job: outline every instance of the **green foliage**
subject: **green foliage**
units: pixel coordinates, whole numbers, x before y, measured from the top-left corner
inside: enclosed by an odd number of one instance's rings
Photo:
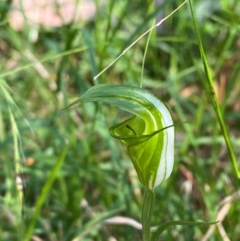
[[[0,240],[24,240],[27,230],[32,227],[32,234],[35,239],[56,241],[63,240],[130,240],[141,240],[141,231],[129,225],[116,224],[106,219],[116,216],[116,221],[120,220],[119,215],[141,221],[142,187],[137,178],[126,149],[110,135],[108,128],[130,117],[127,113],[112,107],[91,103],[63,111],[62,109],[83,94],[92,86],[98,83],[140,86],[142,63],[147,40],[147,35],[128,51],[109,69],[94,82],[93,77],[116,58],[123,50],[145,31],[151,27],[155,17],[163,18],[182,3],[178,1],[164,1],[163,5],[154,8],[153,3],[149,1],[106,1],[106,5],[101,5],[96,1],[96,13],[93,19],[88,22],[75,22],[57,27],[36,26],[25,20],[22,31],[14,30],[9,23],[9,14],[11,1],[1,1],[0,6],[0,186]],[[155,190],[155,203],[151,225],[160,225],[172,220],[212,221],[223,220],[210,233],[207,240],[222,240],[224,230],[231,241],[238,241],[240,236],[239,229],[239,181],[236,177],[214,109],[202,64],[189,5],[187,4],[152,32],[146,55],[142,82],[143,88],[149,90],[169,107],[176,125],[175,162],[173,173],[170,178]],[[240,64],[239,51],[239,20],[240,2],[235,0],[214,1],[210,5],[208,0],[195,0],[193,5],[206,58],[213,77],[213,85],[223,121],[228,129],[233,151],[237,157],[236,164],[239,168],[240,134],[239,130],[240,112],[239,98],[240,94],[239,68]],[[173,226],[162,233],[162,240],[202,240],[207,233],[208,227]],[[61,160],[66,144],[70,143],[62,166],[55,172],[57,163]],[[37,34],[37,39],[32,38],[33,33]],[[43,197],[43,190],[47,190]]]

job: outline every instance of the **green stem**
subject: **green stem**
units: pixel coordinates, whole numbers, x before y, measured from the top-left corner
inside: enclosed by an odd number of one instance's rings
[[[142,233],[143,241],[150,241],[151,239],[151,220],[152,212],[154,201],[154,191],[149,189],[145,189],[144,197],[143,201],[142,214]]]
[[[192,4],[192,0],[189,0],[190,7],[194,25],[195,29],[197,35],[199,48],[206,76],[206,81],[207,79],[209,91],[212,99],[213,106],[215,110],[219,124],[221,128],[222,132],[228,151],[233,167],[236,177],[240,179],[240,173],[238,169],[238,166],[236,157],[234,153],[232,144],[230,140],[229,133],[225,124],[222,114],[221,109],[218,103],[214,88],[213,81],[208,63],[206,57],[201,38],[198,28],[194,13]]]
[[[153,30],[153,26],[154,26],[156,21],[154,18],[154,20],[151,27],[151,31],[149,33],[147,40],[145,49],[143,57],[142,67],[141,72],[141,77],[140,80],[141,78],[140,87],[141,89],[143,85],[143,75],[145,62],[148,48],[151,36]]]

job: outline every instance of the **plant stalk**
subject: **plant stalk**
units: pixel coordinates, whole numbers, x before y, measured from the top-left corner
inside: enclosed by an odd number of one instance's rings
[[[154,191],[149,189],[145,189],[144,197],[143,201],[142,214],[142,235],[143,241],[150,241],[151,239],[151,220],[152,212],[154,201]]]
[[[193,9],[192,2],[193,1],[189,0],[190,8],[196,33],[197,35],[198,43],[202,61],[204,68],[206,76],[206,79],[208,83],[209,90],[208,90],[211,96],[213,106],[222,132],[223,138],[224,136],[225,141],[228,151],[233,167],[235,174],[238,179],[240,179],[240,173],[238,169],[238,166],[236,157],[234,153],[233,148],[226,125],[223,118],[220,106],[219,106],[218,102],[214,88],[213,81],[210,70],[205,53],[202,42],[199,30],[197,24]]]

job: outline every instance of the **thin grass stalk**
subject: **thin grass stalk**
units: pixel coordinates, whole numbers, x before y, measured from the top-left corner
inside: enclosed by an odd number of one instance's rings
[[[146,57],[147,52],[151,36],[153,28],[152,29],[151,27],[151,31],[149,33],[147,40],[145,49],[143,57],[143,61],[141,71],[141,77],[140,88],[142,88],[143,84],[143,75],[145,63]],[[156,24],[155,23],[155,20],[156,22],[155,18],[152,24],[152,27]]]
[[[56,163],[52,169],[49,176],[46,181],[45,185],[44,185],[40,195],[37,201],[36,207],[31,219],[30,223],[26,231],[26,235],[25,236],[24,241],[29,241],[31,238],[32,234],[34,230],[35,225],[40,214],[41,209],[50,191],[54,181],[65,159],[69,146],[67,145],[62,152],[59,157]]]
[[[237,178],[240,178],[240,173],[238,169],[237,162],[230,139],[228,131],[222,116],[221,109],[218,103],[216,95],[214,88],[213,81],[208,63],[206,57],[201,38],[199,30],[197,24],[195,16],[193,9],[193,6],[191,0],[189,0],[190,7],[194,25],[195,30],[197,35],[199,48],[201,56],[202,61],[204,68],[208,84],[209,92],[211,96],[212,102],[220,127],[222,131],[222,134],[225,140],[225,141],[231,161],[233,166],[234,172]]]

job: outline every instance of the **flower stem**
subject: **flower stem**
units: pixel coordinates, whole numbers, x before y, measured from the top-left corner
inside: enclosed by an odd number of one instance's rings
[[[154,191],[149,189],[145,189],[144,197],[143,201],[142,214],[142,233],[143,241],[150,241],[151,239],[151,220],[152,212],[154,201]]]

